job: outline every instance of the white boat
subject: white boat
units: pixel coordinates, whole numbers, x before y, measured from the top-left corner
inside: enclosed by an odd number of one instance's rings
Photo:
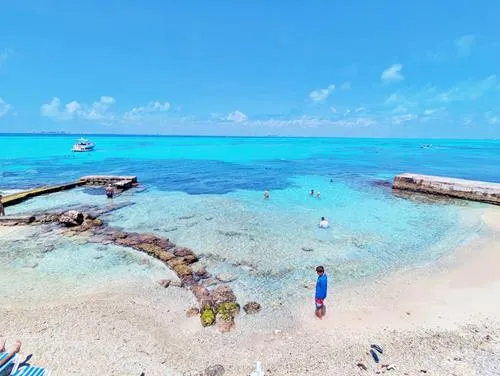
[[[86,152],[94,150],[95,144],[86,139],[82,138],[81,138],[73,145],[72,150],[74,152]]]

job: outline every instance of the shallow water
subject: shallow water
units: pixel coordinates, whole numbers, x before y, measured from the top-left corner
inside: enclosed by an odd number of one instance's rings
[[[24,188],[73,180],[84,174],[131,174],[139,176],[141,189],[129,191],[114,199],[115,203],[129,202],[134,204],[108,214],[105,218],[110,224],[131,231],[155,232],[204,255],[203,261],[212,273],[231,272],[239,277],[232,284],[240,296],[250,299],[269,300],[298,297],[310,292],[302,288],[305,281],[314,279],[314,266],[324,264],[333,284],[343,284],[403,267],[428,263],[447,253],[481,230],[481,220],[466,209],[482,205],[462,202],[410,200],[394,196],[386,184],[395,174],[407,171],[495,181],[499,181],[500,141],[462,141],[247,138],[149,137],[92,137],[98,146],[94,153],[70,154],[72,138],[60,136],[0,136],[0,190]],[[27,263],[37,262],[34,272],[91,280],[144,272],[156,279],[167,273],[162,264],[145,264],[144,257],[119,247],[85,244],[82,239],[38,238],[34,235],[0,249],[0,262],[11,268],[20,268]],[[10,215],[85,204],[111,205],[99,189],[79,188],[33,199],[20,205],[7,208]],[[317,225],[321,216],[328,217],[331,229],[319,229]],[[54,251],[39,253],[47,242],[53,242]],[[321,199],[308,196],[310,188],[321,192]],[[261,193],[266,189],[270,190],[271,198],[265,201]],[[421,144],[433,144],[432,148],[422,149]],[[35,148],[36,143],[50,146],[45,148]]]

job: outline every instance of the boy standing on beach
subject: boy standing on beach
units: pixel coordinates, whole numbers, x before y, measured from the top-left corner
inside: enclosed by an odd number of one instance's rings
[[[316,309],[315,313],[318,318],[321,319],[325,316],[326,312],[326,308],[324,304],[324,300],[327,296],[327,276],[324,271],[324,266],[317,266],[316,271],[318,276],[316,284],[315,299],[315,303]]]

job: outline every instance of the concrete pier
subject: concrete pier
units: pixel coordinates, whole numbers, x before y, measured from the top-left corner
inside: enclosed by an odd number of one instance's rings
[[[52,186],[41,187],[4,196],[2,200],[3,204],[5,207],[17,204],[26,200],[30,198],[46,194],[62,191],[80,186],[86,183],[79,181],[58,185]]]
[[[445,196],[468,200],[483,202],[491,204],[500,205],[500,183],[496,183],[459,179],[435,176],[423,175],[409,173],[405,173],[395,177],[393,185],[393,189],[398,190]]]
[[[66,190],[85,185],[101,185],[112,184],[117,190],[122,191],[131,188],[137,184],[137,176],[117,176],[97,175],[95,176],[86,176],[82,177],[77,181],[59,185],[51,186],[41,187],[4,196],[2,200],[4,206],[6,207],[14,205],[33,197]]]

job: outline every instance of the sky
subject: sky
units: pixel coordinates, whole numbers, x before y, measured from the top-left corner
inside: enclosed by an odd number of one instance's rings
[[[40,0],[0,0],[0,132],[43,132],[153,134],[396,137],[500,138],[500,30],[497,26],[500,1],[423,0],[419,1],[285,1],[164,1],[94,0],[78,1]]]

